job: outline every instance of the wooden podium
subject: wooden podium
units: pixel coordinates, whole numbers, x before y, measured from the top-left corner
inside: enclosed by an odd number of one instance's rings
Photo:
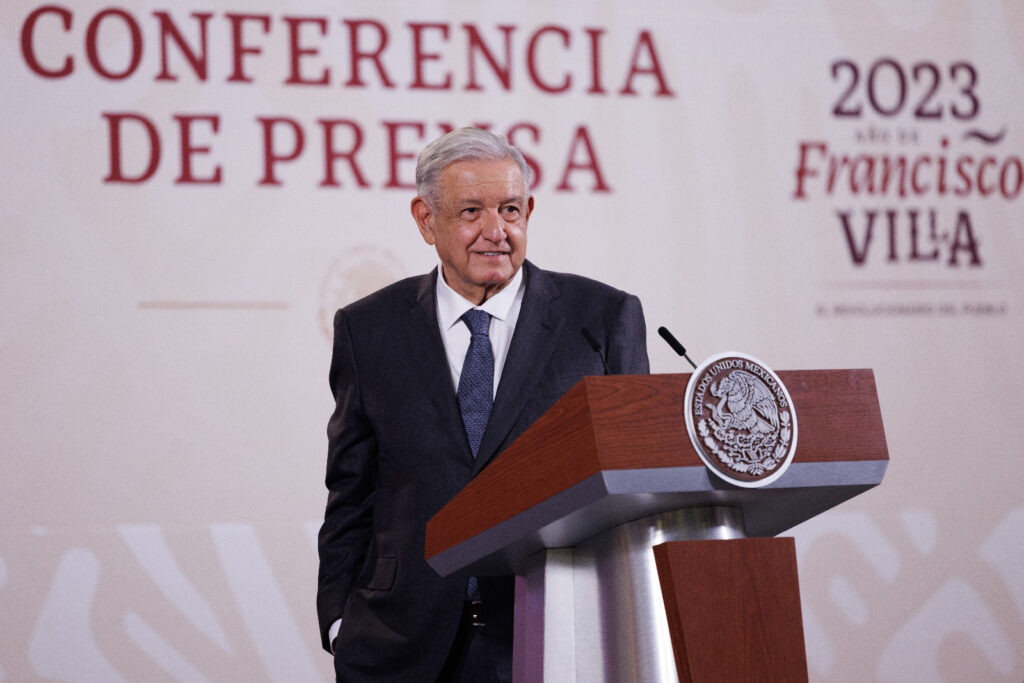
[[[528,682],[777,681],[807,680],[807,675],[793,539],[770,538],[880,483],[889,462],[873,372],[869,370],[779,371],[795,406],[800,433],[793,461],[781,478],[762,488],[737,488],[709,472],[694,450],[686,432],[682,403],[689,374],[585,377],[427,523],[426,560],[442,575],[516,574],[515,679]]]

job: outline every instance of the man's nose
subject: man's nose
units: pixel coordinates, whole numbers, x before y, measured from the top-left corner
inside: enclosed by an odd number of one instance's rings
[[[482,233],[485,238],[493,242],[501,242],[505,237],[505,223],[503,219],[497,211],[487,211],[485,214],[485,223],[483,227]]]

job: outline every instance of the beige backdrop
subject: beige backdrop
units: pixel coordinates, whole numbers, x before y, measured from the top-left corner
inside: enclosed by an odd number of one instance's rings
[[[686,369],[652,331],[666,324],[698,359],[729,348],[751,353],[777,369],[871,367],[876,374],[892,463],[882,486],[796,529],[809,666],[813,681],[1013,681],[1024,680],[1024,485],[1020,396],[1024,233],[1021,157],[1024,153],[1024,8],[1015,0],[796,3],[749,0],[629,2],[201,2],[166,4],[16,1],[0,6],[2,148],[0,240],[0,681],[329,681],[331,659],[319,649],[315,612],[315,535],[322,512],[330,316],[335,308],[399,277],[423,272],[435,263],[407,212],[414,153],[446,125],[485,124],[511,134],[541,171],[528,253],[542,267],[597,277],[641,296],[647,316],[654,372]]]

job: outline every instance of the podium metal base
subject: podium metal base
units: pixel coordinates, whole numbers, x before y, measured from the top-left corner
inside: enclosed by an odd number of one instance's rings
[[[514,664],[514,680],[518,683],[582,681],[589,683],[678,683],[678,678],[653,549],[655,545],[671,541],[745,538],[742,514],[738,508],[708,507],[673,511],[643,518],[610,529],[570,549],[550,549],[533,556],[525,574],[517,577]]]

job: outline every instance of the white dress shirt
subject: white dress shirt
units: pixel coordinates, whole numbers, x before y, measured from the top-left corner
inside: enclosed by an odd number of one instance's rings
[[[478,308],[490,314],[489,335],[495,363],[492,397],[496,392],[519,314],[525,290],[524,270],[520,268],[508,285],[481,305],[476,306],[453,290],[444,280],[440,265],[436,288],[437,316],[442,339],[445,349],[454,387],[458,387],[462,368],[471,338],[470,330],[460,317],[468,310]]]

